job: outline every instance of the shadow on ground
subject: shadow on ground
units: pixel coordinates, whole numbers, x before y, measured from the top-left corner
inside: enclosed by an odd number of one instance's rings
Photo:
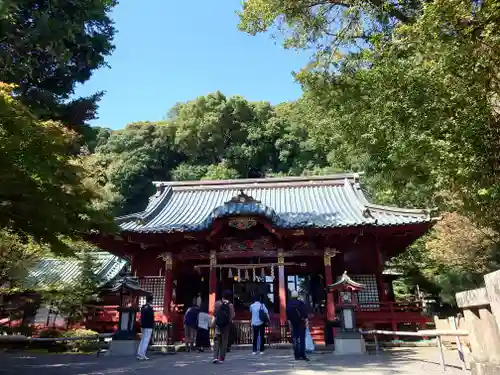
[[[372,354],[360,356],[335,356],[330,353],[312,354],[310,362],[294,361],[289,350],[271,349],[264,354],[254,356],[245,351],[235,351],[229,354],[225,364],[215,365],[211,363],[211,353],[180,353],[172,355],[154,355],[150,361],[140,362],[133,358],[115,357],[111,356],[101,357],[85,355],[8,354],[0,354],[0,375],[77,375],[140,374],[157,375],[161,374],[176,375],[207,375],[229,374],[248,375],[252,374],[291,375],[328,375],[333,373],[354,375],[359,374],[382,375],[429,375],[442,373],[439,363],[439,351],[435,348],[412,348],[386,351],[379,354]],[[447,353],[447,374],[465,374],[455,366],[460,366],[456,358],[450,358],[456,353]]]

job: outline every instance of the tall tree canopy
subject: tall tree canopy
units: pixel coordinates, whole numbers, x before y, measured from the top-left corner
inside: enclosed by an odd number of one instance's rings
[[[94,228],[101,229],[113,229],[111,213],[106,205],[98,205],[102,198],[99,190],[91,189],[85,182],[88,173],[79,160],[72,157],[68,151],[72,148],[76,134],[56,121],[40,121],[27,110],[12,94],[12,86],[0,84],[0,182],[0,228],[9,228],[20,236],[32,237],[39,242],[50,244],[54,251],[60,252],[68,248],[62,238],[66,235],[70,237]]]
[[[43,120],[61,121],[64,125],[91,136],[90,128],[84,126],[87,121],[96,118],[97,102],[102,95],[102,91],[89,97],[73,99],[75,85],[87,81],[95,70],[106,65],[105,59],[113,50],[112,38],[115,32],[109,13],[116,4],[117,0],[77,0],[73,1],[55,0],[48,1],[32,0],[6,0],[1,3],[0,13],[0,81],[16,84],[15,91],[23,104],[27,105],[31,112]]]

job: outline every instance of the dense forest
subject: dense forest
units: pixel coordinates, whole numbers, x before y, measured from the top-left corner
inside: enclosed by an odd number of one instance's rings
[[[2,10],[11,16],[0,19],[0,26],[6,33],[5,48],[0,49],[0,81],[4,81],[0,91],[0,202],[2,209],[0,219],[0,285],[21,279],[27,263],[46,253],[71,254],[85,246],[78,237],[90,229],[114,230],[113,216],[142,209],[152,192],[152,180],[186,180],[322,174],[344,171],[365,171],[364,183],[372,201],[409,207],[437,207],[443,218],[428,235],[391,263],[406,275],[397,289],[400,296],[413,293],[412,285],[452,303],[454,292],[481,284],[481,275],[499,267],[500,217],[497,213],[500,190],[499,126],[500,7],[493,1],[436,0],[432,1],[308,1],[246,0],[240,14],[240,30],[249,34],[282,32],[283,47],[310,50],[311,62],[294,76],[304,87],[301,99],[274,106],[265,101],[252,103],[241,97],[215,92],[172,107],[163,121],[131,123],[116,131],[86,125],[95,117],[100,94],[69,101],[76,83],[85,82],[113,50],[114,28],[108,14],[115,4],[114,0],[57,2],[50,7],[23,8],[29,1],[10,1]],[[30,52],[42,45],[47,55],[35,62]],[[60,19],[67,23],[56,29],[50,28],[51,19]],[[77,28],[83,21],[90,29]],[[18,32],[27,34],[19,43]],[[32,23],[41,29],[33,32]]]

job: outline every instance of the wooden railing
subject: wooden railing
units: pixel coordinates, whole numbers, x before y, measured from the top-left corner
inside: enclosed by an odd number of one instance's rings
[[[283,325],[278,321],[271,321],[270,325],[265,330],[265,341],[266,345],[273,345],[291,342],[291,335],[288,325]],[[252,327],[249,321],[234,321],[232,324],[230,338],[230,343],[236,345],[241,345],[252,344],[253,340],[253,332]],[[179,328],[170,323],[156,322],[153,332],[152,339],[153,345],[162,346],[170,346],[174,344],[175,329]],[[214,340],[214,329],[210,328],[210,339]]]
[[[174,344],[173,336],[174,334],[174,327],[172,323],[156,322],[155,326],[153,330],[152,339],[152,345],[163,346],[170,346]]]

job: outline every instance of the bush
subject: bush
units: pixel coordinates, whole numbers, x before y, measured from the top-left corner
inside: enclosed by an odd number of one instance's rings
[[[46,328],[48,329],[41,330],[39,333],[39,337],[42,338],[59,338],[64,337],[63,332],[57,329],[53,328]]]
[[[66,346],[64,342],[46,341],[41,342],[39,341],[34,341],[30,347],[34,349],[46,349],[52,352],[63,352],[66,350]],[[57,329],[53,328],[47,328],[39,332],[39,338],[59,338],[63,337],[63,332]]]
[[[93,339],[83,339],[71,341],[67,341],[66,344],[67,349],[76,352],[82,352],[97,351],[99,347],[99,341],[98,337]],[[94,331],[85,329],[78,329],[64,332],[64,337],[94,336],[98,335],[98,333]]]

